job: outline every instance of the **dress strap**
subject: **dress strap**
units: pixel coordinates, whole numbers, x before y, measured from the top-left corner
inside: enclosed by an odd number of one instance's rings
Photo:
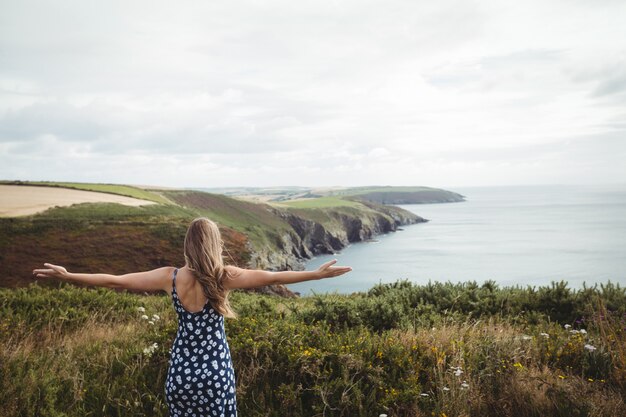
[[[176,288],[175,283],[176,278],[178,270],[176,267],[173,273],[172,286],[174,292]]]

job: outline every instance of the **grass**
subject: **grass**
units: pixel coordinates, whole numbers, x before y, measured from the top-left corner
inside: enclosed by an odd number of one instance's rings
[[[430,187],[420,186],[365,186],[361,187],[353,187],[345,189],[339,190],[333,190],[330,195],[354,195],[365,194],[375,192],[410,192],[433,191],[441,191],[441,189],[434,188]]]
[[[362,208],[363,206],[361,203],[354,201],[343,199],[339,197],[330,196],[328,197],[322,197],[299,200],[293,200],[277,203],[271,203],[277,206],[282,206],[298,208],[315,208],[338,207],[353,207]]]
[[[225,322],[237,377],[239,414],[247,416],[376,416],[383,413],[393,416],[622,416],[626,411],[626,359],[625,355],[626,296],[623,288],[611,284],[571,291],[562,282],[539,288],[499,288],[492,283],[440,284],[418,286],[402,282],[376,286],[366,292],[348,295],[333,294],[290,299],[238,292],[232,294],[232,302],[241,318]],[[163,387],[169,352],[176,330],[176,315],[167,296],[129,294],[106,289],[79,288],[63,283],[55,290],[34,284],[26,288],[0,290],[0,397],[4,415],[78,416],[83,415],[167,416]],[[161,316],[153,325],[140,318],[142,314]],[[154,343],[159,346],[152,355],[143,350]]]

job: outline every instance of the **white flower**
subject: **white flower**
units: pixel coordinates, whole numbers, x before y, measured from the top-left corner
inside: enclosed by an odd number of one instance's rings
[[[595,351],[597,348],[589,344],[585,344],[584,347],[586,349],[590,351],[591,352]]]
[[[379,417],[388,417],[387,414],[380,414]]]
[[[149,319],[147,315],[142,315],[141,318],[147,320]]]
[[[149,324],[154,325],[154,321],[150,320],[151,321],[148,321]]]
[[[541,333],[539,334],[545,338],[549,338],[549,334],[545,333]]]
[[[145,312],[145,308],[140,306],[141,307],[139,307],[136,309],[140,312]]]
[[[465,389],[469,388],[469,384],[466,384],[468,383],[464,380],[461,384],[461,388],[464,389]]]
[[[580,333],[585,334],[587,334],[587,331],[584,329],[580,329]]]
[[[524,335],[522,335],[521,338],[523,340],[531,340],[532,338],[532,336]]]
[[[452,367],[450,368],[456,370],[454,371],[454,375],[458,377],[459,376],[464,372],[462,371],[461,367]]]
[[[143,353],[147,355],[147,356],[151,356],[153,353],[158,347],[158,342],[157,344],[156,342],[151,345],[145,348],[144,347]]]
[[[577,330],[572,329],[574,330],[570,330],[571,335],[572,334],[577,334],[581,332]]]
[[[443,387],[442,390],[446,392],[451,390],[449,389],[451,388],[446,387]]]
[[[571,328],[571,325],[570,324],[566,324],[565,323],[564,328],[567,329]]]
[[[161,318],[156,314],[153,314],[152,319],[153,317],[153,320],[157,321]]]
[[[425,397],[429,397],[429,394],[425,393],[421,393],[420,396]]]

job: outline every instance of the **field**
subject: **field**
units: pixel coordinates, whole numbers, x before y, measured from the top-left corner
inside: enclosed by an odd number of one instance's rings
[[[115,184],[87,183],[63,182],[35,181],[0,181],[0,184],[11,185],[29,185],[47,187],[53,187],[65,189],[74,189],[119,195],[165,204],[169,201],[158,192],[154,192],[142,188],[125,185]]]
[[[279,203],[272,203],[281,206],[285,206],[299,208],[314,208],[335,207],[339,206],[356,207],[361,206],[360,203],[349,200],[344,199],[337,197],[318,197],[320,198],[301,199],[297,199],[283,202]]]
[[[493,282],[416,286],[403,281],[374,287],[367,292],[350,295],[326,295],[293,299],[236,292],[231,297],[239,318],[225,322],[237,376],[239,414],[243,416],[377,416],[382,413],[392,416],[626,416],[626,292],[612,284],[575,291],[562,282],[539,288],[498,288]],[[86,289],[61,282],[56,289],[33,284],[21,289],[0,289],[0,374],[2,415],[11,416],[166,416],[163,385],[168,363],[168,351],[176,332],[176,316],[167,295],[142,295],[103,289]],[[158,347],[153,353],[147,348],[155,342]],[[140,317],[148,314],[154,325]]]
[[[0,206],[0,217],[12,217],[29,215],[44,211],[55,206],[69,206],[73,204],[102,202],[107,203],[116,203],[124,205],[135,206],[154,204],[154,202],[124,196],[115,194],[108,194],[100,192],[95,192],[64,188],[63,189],[41,186],[8,185],[0,184],[0,194],[2,197],[2,203]]]

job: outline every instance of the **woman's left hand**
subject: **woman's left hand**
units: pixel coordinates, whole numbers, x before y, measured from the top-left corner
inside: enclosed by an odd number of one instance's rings
[[[68,274],[69,274],[67,270],[63,266],[55,265],[48,263],[44,263],[44,266],[48,268],[44,269],[37,269],[33,270],[33,274],[38,278],[54,278],[63,279],[67,278]]]

